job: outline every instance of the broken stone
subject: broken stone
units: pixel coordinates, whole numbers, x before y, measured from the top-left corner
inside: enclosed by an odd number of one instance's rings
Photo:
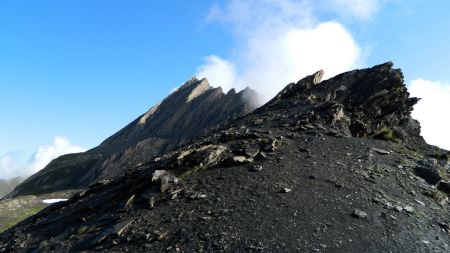
[[[355,209],[353,213],[352,212],[352,217],[360,219],[364,219],[368,218],[368,214],[365,212],[358,209]]]

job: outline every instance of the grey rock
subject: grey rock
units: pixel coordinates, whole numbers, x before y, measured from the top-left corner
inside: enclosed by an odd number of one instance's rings
[[[152,177],[152,181],[156,181],[160,180],[160,178],[168,171],[164,170],[155,170]]]
[[[352,217],[360,219],[364,219],[368,218],[368,214],[365,212],[358,209],[355,209],[352,214]]]
[[[282,191],[284,193],[288,193],[292,191],[292,189],[288,188],[283,188]]]
[[[446,171],[439,165],[435,159],[430,159],[426,160],[423,160],[419,161],[418,165],[414,168],[415,174],[423,179],[430,184],[435,185],[441,181],[446,173]]]
[[[414,214],[414,208],[410,206],[405,206],[403,209],[408,213],[412,214],[413,212]]]

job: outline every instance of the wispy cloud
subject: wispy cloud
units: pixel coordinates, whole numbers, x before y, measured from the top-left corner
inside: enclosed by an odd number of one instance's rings
[[[416,79],[411,82],[408,89],[412,96],[422,98],[414,108],[412,115],[415,118],[421,123],[421,133],[427,142],[445,149],[450,150],[450,119],[448,116],[448,111],[450,107],[450,83],[446,82],[423,80],[425,79]]]
[[[206,56],[206,62],[198,68],[196,76],[208,78],[213,86],[222,86],[225,91],[231,88],[242,89],[249,86],[261,93],[263,97],[261,102],[267,101],[286,85],[320,69],[324,69],[327,78],[339,73],[362,65],[364,53],[351,34],[342,24],[336,21],[321,21],[319,13],[324,11],[324,3],[328,4],[328,9],[337,17],[342,13],[341,9],[348,11],[355,17],[368,18],[375,14],[379,1],[374,0],[362,1],[352,0],[344,1],[326,0],[317,5],[317,1],[271,0],[254,0],[244,1],[232,0],[223,5],[215,5],[211,10],[208,16],[209,22],[221,22],[235,37],[237,42],[231,57],[226,59],[217,55]]]
[[[342,16],[349,17],[354,17],[363,20],[367,20],[372,18],[380,8],[384,2],[388,0],[329,0],[325,1],[322,1],[323,4],[320,9],[327,10],[332,12],[336,12]]]
[[[9,152],[0,156],[0,179],[7,179],[20,176],[23,177],[27,177],[37,172],[43,168],[54,159],[62,155],[70,153],[76,153],[86,151],[83,148],[73,145],[69,139],[64,137],[55,137],[52,143],[39,146],[36,151],[31,156],[27,158],[20,152]]]

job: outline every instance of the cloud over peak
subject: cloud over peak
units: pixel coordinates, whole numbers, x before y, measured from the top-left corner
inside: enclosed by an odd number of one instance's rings
[[[411,115],[421,123],[421,134],[427,142],[445,149],[450,150],[450,119],[448,116],[448,111],[450,107],[450,83],[420,79],[416,79],[411,82],[408,89],[412,96],[422,98],[415,107]]]
[[[72,153],[76,153],[86,151],[83,148],[73,145],[69,139],[64,137],[55,137],[52,143],[39,146],[36,151],[28,158],[19,152],[9,152],[0,156],[0,179],[8,179],[20,176],[23,177],[27,177],[37,172],[43,168],[54,159],[62,155]]]
[[[222,86],[226,91],[233,87],[239,90],[249,86],[257,90],[262,96],[262,102],[269,100],[286,85],[314,72],[324,68],[326,77],[331,77],[341,72],[361,66],[364,54],[351,34],[340,22],[326,20],[322,22],[317,14],[321,11],[322,6],[313,1],[275,0],[244,1],[230,0],[223,6],[216,5],[211,9],[208,18],[211,22],[220,22],[233,34],[236,40],[236,46],[232,51],[232,56],[226,59],[217,55],[211,55],[205,58],[205,63],[198,68],[196,76],[208,78],[213,86]],[[348,5],[357,4],[359,11],[363,15],[371,15],[378,1],[372,0],[363,2],[371,2],[372,5],[363,5],[362,1],[352,0],[354,1],[345,1]],[[331,6],[338,5],[337,1],[327,0],[326,2]]]

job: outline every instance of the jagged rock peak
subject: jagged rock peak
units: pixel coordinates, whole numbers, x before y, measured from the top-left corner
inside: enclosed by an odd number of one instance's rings
[[[328,124],[356,137],[392,138],[399,141],[409,136],[419,136],[420,126],[418,122],[410,117],[410,113],[419,98],[410,98],[403,80],[403,75],[400,69],[394,69],[392,61],[369,68],[350,71],[321,82],[323,71],[319,71],[295,83],[290,84],[273,99],[267,103],[264,107],[286,107],[286,103],[292,103],[303,112],[302,122],[318,122]]]
[[[324,70],[320,70],[315,73],[302,79],[296,83],[292,83],[286,86],[282,91],[277,94],[275,98],[270,101],[272,102],[278,100],[285,99],[294,96],[303,90],[306,90],[317,84],[321,82],[324,74]]]
[[[193,78],[186,82],[168,96],[145,113],[108,138],[97,147],[85,153],[68,155],[55,159],[45,168],[20,185],[11,193],[9,197],[31,194],[39,194],[62,190],[83,188],[96,181],[108,179],[125,171],[133,164],[145,163],[155,155],[164,153],[186,143],[193,138],[204,134],[213,129],[226,124],[253,111],[256,107],[251,101],[257,94],[253,90],[247,89],[238,93],[230,91],[225,95],[220,87],[214,88],[210,86],[207,79]]]

